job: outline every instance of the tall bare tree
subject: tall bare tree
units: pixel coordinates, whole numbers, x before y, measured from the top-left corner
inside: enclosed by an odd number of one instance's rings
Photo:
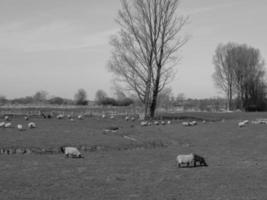
[[[235,81],[233,65],[233,61],[229,55],[229,51],[236,46],[232,43],[229,43],[225,45],[221,44],[218,45],[215,51],[215,55],[213,57],[213,62],[215,66],[215,71],[213,74],[213,79],[217,88],[226,94],[227,100],[227,108],[228,110],[232,110],[233,95],[234,95],[235,89]]]
[[[125,84],[128,89],[136,93],[145,106],[145,113],[146,117],[154,117],[157,102],[157,98],[159,93],[173,77],[175,64],[180,60],[176,53],[187,41],[187,37],[178,36],[188,19],[182,16],[176,17],[176,11],[178,6],[179,0],[121,0],[122,7],[118,16],[117,21],[121,28],[119,34],[111,39],[111,44],[113,48],[112,56],[109,65],[109,69],[116,75],[117,79]]]

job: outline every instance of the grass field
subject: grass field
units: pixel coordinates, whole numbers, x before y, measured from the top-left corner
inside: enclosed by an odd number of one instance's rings
[[[72,145],[83,149],[84,159],[66,159],[62,153],[42,153],[38,152],[27,154],[0,155],[0,199],[18,200],[22,199],[59,200],[88,200],[114,200],[120,199],[125,200],[191,200],[265,200],[267,196],[267,126],[250,124],[243,128],[237,126],[238,121],[246,119],[267,118],[267,113],[230,113],[224,114],[202,113],[177,114],[176,119],[200,119],[198,125],[193,127],[185,127],[181,125],[182,120],[174,120],[171,125],[161,126],[141,127],[138,122],[127,122],[121,119],[112,119],[89,118],[72,122],[67,120],[33,118],[30,120],[36,122],[37,128],[20,132],[14,128],[6,129],[0,128],[0,148],[9,148],[56,149],[63,145]],[[193,152],[204,156],[209,166],[192,168],[177,168],[175,161],[176,155]],[[110,126],[116,126],[121,127],[117,133],[104,134],[103,129]],[[16,117],[12,120],[13,126],[21,122],[24,126],[28,123],[21,117]],[[128,136],[137,140],[135,141],[126,139],[122,136]],[[202,119],[209,120],[206,124],[201,123]]]

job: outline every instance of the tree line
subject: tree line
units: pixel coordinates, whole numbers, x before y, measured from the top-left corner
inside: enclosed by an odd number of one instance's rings
[[[213,61],[215,66],[215,71],[213,77],[215,84],[220,91],[224,93],[227,99],[227,106],[228,110],[239,109],[247,111],[262,111],[267,109],[266,94],[266,89],[267,87],[265,74],[266,72],[264,66],[264,60],[261,56],[259,49],[254,48],[244,44],[230,43],[225,44],[219,44],[217,48],[213,57]]]

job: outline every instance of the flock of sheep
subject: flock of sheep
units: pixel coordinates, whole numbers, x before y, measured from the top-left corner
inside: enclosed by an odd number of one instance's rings
[[[0,128],[10,128],[12,127],[12,123],[10,118],[8,117],[10,116],[4,116],[4,120],[5,120],[4,122],[0,122]],[[28,126],[29,129],[36,128],[36,123],[32,122],[30,122],[29,121]],[[22,124],[17,124],[17,129],[20,131],[26,130],[25,129]],[[27,121],[30,119],[28,118],[30,117],[26,116],[23,118]]]
[[[208,166],[204,158],[196,154],[186,154],[178,155],[176,158],[177,167],[189,167],[204,166]],[[66,147],[62,147],[60,148],[67,158],[84,158],[80,151],[75,147],[68,146]],[[149,121],[141,120],[140,125],[140,126],[165,125],[169,125],[173,123],[169,120],[168,121],[160,120]],[[11,128],[12,126],[11,119],[10,117],[6,115],[3,122],[0,122],[0,128]],[[74,116],[72,115],[67,115],[59,114],[55,117],[60,120],[66,118],[73,122],[74,120]],[[187,127],[191,126],[195,126],[198,124],[197,121],[190,121],[186,122],[182,122],[182,125]],[[267,124],[267,119],[258,119],[250,122],[253,124]],[[244,127],[249,124],[249,120],[245,120],[238,123],[239,128],[240,127]],[[45,119],[49,119],[53,117],[53,115],[49,114],[45,114],[41,112],[39,115]],[[34,122],[29,122],[26,126],[30,129],[36,128],[36,123]],[[135,117],[126,116],[125,119],[127,121],[135,121],[139,118]],[[25,130],[25,129],[22,124],[17,124],[16,128],[20,131]],[[104,114],[102,116],[103,120],[105,118],[115,119],[115,115],[106,116],[108,115]],[[110,131],[115,132],[120,128],[116,127],[112,127],[105,130],[106,131]],[[85,118],[84,117],[83,115],[79,115],[78,114],[77,119],[81,120]],[[25,121],[29,121],[29,116],[24,116]],[[130,138],[125,138],[128,139],[135,140],[134,138],[128,137]],[[204,124],[207,121],[203,121]]]

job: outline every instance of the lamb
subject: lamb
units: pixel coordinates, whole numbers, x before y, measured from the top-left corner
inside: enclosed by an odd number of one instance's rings
[[[29,124],[28,122],[28,127],[32,129],[32,128],[36,128],[36,124],[34,122],[30,122]]]
[[[199,166],[208,166],[204,158],[198,155],[194,154],[190,153],[192,154],[180,155],[178,155],[176,159],[177,167],[181,167],[184,166],[188,167],[194,165],[192,166],[196,167],[198,163]]]
[[[166,122],[165,121],[161,121],[161,125],[166,125]]]
[[[182,125],[185,126],[191,126],[191,123],[189,122],[182,122]]]
[[[197,125],[197,122],[195,121],[191,121],[193,122],[189,122],[191,126],[193,126]]]
[[[30,119],[28,118],[30,117],[26,116],[23,118],[27,121]]]
[[[9,116],[5,115],[7,116],[4,116],[5,121],[9,121],[9,119],[10,121]]]
[[[159,125],[160,124],[159,121],[154,121],[154,125]]]
[[[80,152],[76,147],[62,147],[60,148],[62,152],[63,153],[64,153],[66,158],[84,158]]]
[[[129,121],[130,119],[129,115],[128,117],[127,115],[125,118],[126,121]]]

